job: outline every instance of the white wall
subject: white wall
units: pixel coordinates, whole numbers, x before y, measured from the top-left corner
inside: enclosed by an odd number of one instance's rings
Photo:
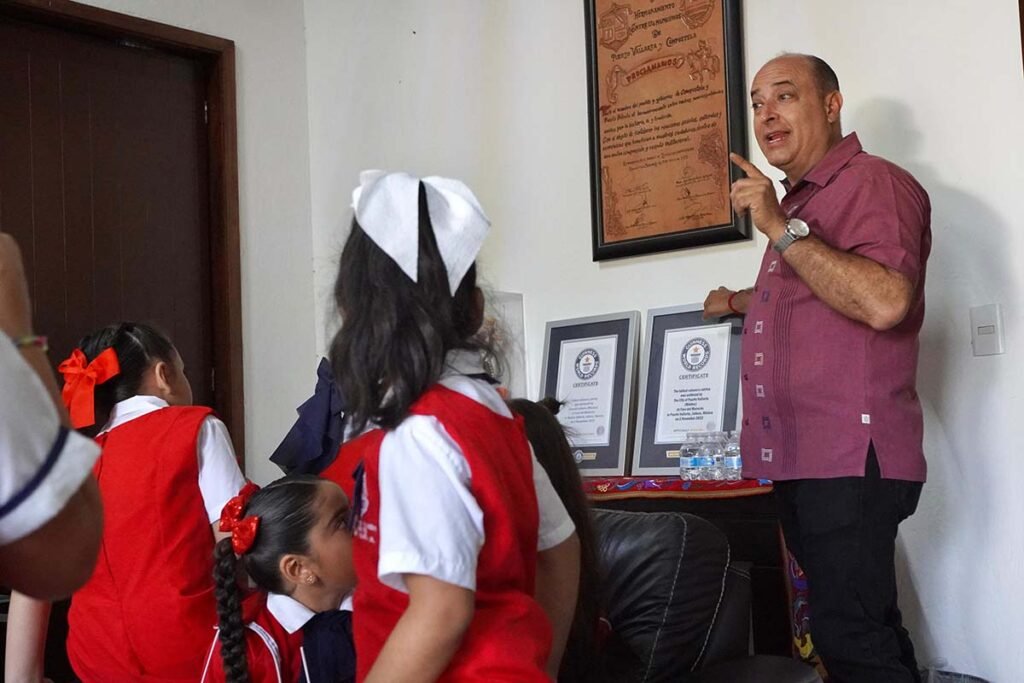
[[[318,347],[323,348],[336,319],[330,301],[338,257],[351,220],[350,200],[360,169],[403,169],[419,175],[439,174],[461,178],[478,187],[491,166],[488,148],[493,138],[491,99],[482,95],[494,73],[488,67],[492,2],[339,2],[335,0],[306,0],[311,183]]]
[[[797,0],[781,3],[747,0],[744,13],[748,79],[763,61],[783,50],[816,52],[837,68],[846,98],[845,128],[858,131],[867,148],[909,168],[932,194],[935,246],[928,274],[928,312],[922,343],[920,392],[926,408],[926,447],[932,471],[918,513],[904,526],[899,550],[903,603],[923,664],[943,657],[951,668],[1010,683],[1024,673],[1024,584],[1021,580],[1024,465],[1016,452],[1024,441],[1022,366],[1019,358],[1021,269],[1012,267],[1024,254],[1019,213],[1024,132],[1019,122],[1024,103],[1018,12],[1014,0],[950,0],[928,3],[870,0],[854,3]],[[536,390],[545,320],[700,301],[712,286],[751,284],[764,240],[595,264],[590,261],[590,218],[582,2],[441,0],[377,3],[306,0],[311,174],[318,346],[323,347],[336,256],[349,218],[348,195],[360,167],[397,168],[462,177],[475,189],[495,226],[482,258],[483,275],[497,288],[525,293],[530,385]],[[1008,353],[997,357],[971,357],[967,307],[993,301],[1004,305]],[[762,156],[754,152],[752,160],[767,169]]]
[[[303,15],[302,0],[88,0],[93,5],[233,40],[236,46],[240,214],[247,475],[262,484],[281,474],[267,459],[294,420],[294,408],[312,393],[316,367],[312,281],[309,182],[309,149]]]

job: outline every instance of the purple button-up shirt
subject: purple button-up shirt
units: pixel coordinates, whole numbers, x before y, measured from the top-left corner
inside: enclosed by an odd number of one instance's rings
[[[780,204],[787,215],[807,221],[812,233],[834,249],[867,258],[906,275],[916,286],[905,320],[889,331],[878,332],[835,311],[816,297],[771,245],[765,252],[744,323],[742,358],[743,429],[742,436],[743,476],[778,480],[863,476],[869,443],[873,441],[883,478],[925,481],[926,467],[922,449],[922,412],[915,388],[919,332],[923,321],[925,266],[931,247],[930,204],[926,192],[907,171],[864,152],[855,133],[842,138],[804,178],[791,187]]]

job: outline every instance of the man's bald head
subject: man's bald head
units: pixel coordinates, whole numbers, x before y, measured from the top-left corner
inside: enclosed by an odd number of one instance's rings
[[[826,95],[832,92],[840,90],[839,80],[835,72],[829,64],[819,57],[812,55],[800,53],[784,53],[775,59],[792,58],[799,59],[804,61],[811,72],[820,95]]]

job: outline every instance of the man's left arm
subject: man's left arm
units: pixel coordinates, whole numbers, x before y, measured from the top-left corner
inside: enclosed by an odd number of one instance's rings
[[[781,255],[821,301],[843,315],[880,331],[891,329],[900,323],[906,315],[912,302],[916,283],[903,273],[863,256],[835,249],[812,234],[793,243]],[[755,226],[774,243],[785,233],[787,219],[778,202],[772,182],[751,163],[734,154],[730,157],[749,177],[735,181],[732,190],[732,202],[736,211],[750,211]]]
[[[795,243],[785,250],[783,257],[820,300],[844,316],[863,323],[878,331],[888,330],[899,324],[908,312],[914,294],[914,283],[905,275],[865,257],[837,250],[811,234]],[[781,236],[785,229],[785,222],[774,237],[768,235],[773,242]]]

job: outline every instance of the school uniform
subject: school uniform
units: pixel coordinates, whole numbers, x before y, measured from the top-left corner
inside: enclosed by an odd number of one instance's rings
[[[219,518],[222,507],[244,484],[225,427],[206,407],[172,407],[153,396],[136,396],[116,404],[108,424],[96,439],[103,451],[94,468],[104,506],[105,523],[100,554],[92,577],[73,597],[69,616],[68,655],[75,672],[84,682],[137,681],[153,682],[196,681],[201,673],[210,625],[217,623],[212,577],[214,536],[210,525]]]
[[[551,647],[551,627],[534,595],[537,551],[555,547],[574,532],[574,525],[531,450],[520,418],[514,417],[495,388],[484,378],[478,354],[459,351],[450,354],[442,379],[415,402],[408,417],[393,430],[374,429],[344,445],[338,458],[321,475],[340,484],[361,512],[354,534],[353,553],[359,584],[354,594],[354,626],[359,680],[364,680],[409,601],[403,574],[426,575],[476,592],[474,619],[440,681],[548,681],[544,669]],[[352,478],[353,465],[363,463],[358,494]]]
[[[355,679],[355,652],[352,645],[351,612],[344,609],[345,603],[337,611],[317,614],[301,603],[286,595],[257,592],[247,596],[242,605],[242,616],[245,627],[246,660],[250,683],[347,683]],[[219,632],[210,646],[200,683],[221,683],[225,680]]]
[[[81,487],[99,454],[99,449],[91,440],[62,426],[52,400],[39,378],[22,357],[14,345],[0,335],[0,546],[12,543],[36,531],[54,518]]]

